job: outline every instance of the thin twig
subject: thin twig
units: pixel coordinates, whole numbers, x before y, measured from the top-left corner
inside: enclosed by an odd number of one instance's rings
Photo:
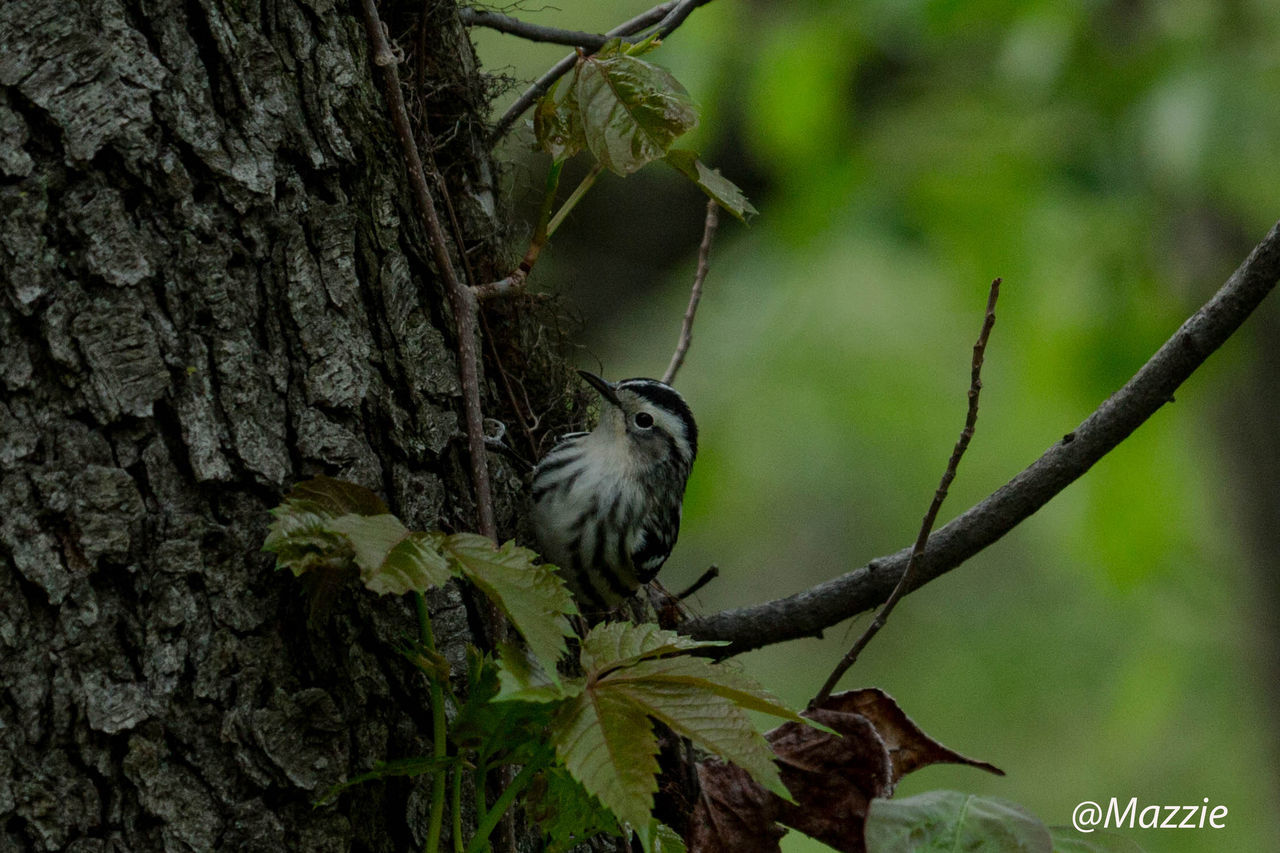
[[[981,375],[986,346],[995,321],[995,310],[1001,279],[997,278],[991,284],[983,325],[973,351],[971,366],[971,382],[968,394],[968,408],[965,425],[954,447],[945,471],[922,523],[910,557],[899,581],[873,620],[837,665],[810,704],[811,708],[822,706],[830,696],[839,680],[855,661],[861,652],[886,622],[888,617],[909,588],[916,567],[924,551],[938,514],[956,474],[960,462],[973,436],[977,421],[979,397],[982,386]]]
[[[397,66],[401,57],[389,42],[385,27],[378,14],[375,0],[361,0],[361,7],[375,65],[382,69],[385,94],[392,123],[399,141],[411,190],[438,272],[444,281],[454,315],[458,342],[459,379],[463,394],[464,417],[479,532],[496,543],[497,533],[487,459],[479,383],[479,360],[476,346],[478,305],[473,289],[459,280],[449,253],[447,239],[434,203],[406,109]],[[506,630],[501,611],[491,601],[487,609],[494,646],[505,637]],[[505,812],[498,818],[508,839],[508,849],[514,849],[514,823]],[[497,769],[504,781],[510,776],[508,767]],[[436,731],[437,748],[444,738]],[[433,822],[437,796],[433,791]]]
[[[719,222],[719,207],[714,199],[708,199],[702,241],[699,248],[698,261],[689,301],[684,315],[678,343],[670,362],[662,378],[663,382],[670,386],[683,363],[690,345],[694,319],[701,298],[703,285],[709,270],[710,249]]]
[[[630,38],[657,24],[654,32],[659,39],[664,38],[680,26],[694,9],[711,1],[706,0],[668,0],[608,31],[605,35],[609,38],[619,37]],[[553,84],[574,67],[578,58],[577,52],[564,57],[527,88],[496,122],[490,137],[491,142],[497,142],[509,131],[519,117],[551,88]]]
[[[681,601],[686,600],[695,594],[713,580],[719,577],[719,566],[713,564],[705,571],[691,584],[686,589],[674,596]]]
[[[909,584],[908,592],[952,570],[999,539],[1058,495],[1172,399],[1176,389],[1234,334],[1280,280],[1280,223],[1276,224],[1212,298],[1190,317],[1125,385],[1023,471],[978,504],[933,533]],[[905,548],[845,574],[788,597],[690,620],[681,629],[697,639],[729,641],[731,645],[717,652],[717,656],[729,656],[800,637],[817,636],[821,631],[884,601],[900,579],[911,550]]]
[[[458,10],[462,24],[469,26],[481,26],[536,42],[552,43],[584,48],[594,51],[599,50],[609,39],[607,35],[583,32],[539,25],[519,20],[501,13],[464,7]]]
[[[361,0],[364,21],[373,52],[373,63],[382,69],[385,94],[392,121],[404,158],[410,187],[439,273],[444,280],[453,310],[457,327],[460,383],[463,391],[465,420],[471,466],[471,477],[476,500],[479,532],[496,541],[497,535],[485,448],[476,345],[476,325],[477,303],[472,290],[459,280],[449,254],[447,240],[433,201],[404,103],[397,66],[399,58],[388,41],[384,25],[378,15],[375,0]]]

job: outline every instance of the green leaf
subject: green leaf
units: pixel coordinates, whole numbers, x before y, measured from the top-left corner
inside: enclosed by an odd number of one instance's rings
[[[1048,853],[1053,847],[1048,829],[1037,819],[1017,804],[994,798],[979,797],[954,791],[935,791],[907,798],[891,800],[875,798],[871,802],[864,832],[868,853],[908,850],[917,851],[998,850],[1004,853]]]
[[[322,508],[310,502],[287,500],[282,505],[272,510],[273,520],[263,546],[263,551],[274,552],[277,558],[277,569],[290,569],[296,577],[313,570],[332,567],[336,563],[344,563],[354,555],[349,540],[327,526],[332,519]]]
[[[495,701],[498,694],[498,664],[471,646],[468,650],[468,689],[465,702],[460,705],[450,727],[450,739],[458,749],[472,750],[479,767],[497,763],[524,764],[535,760],[546,761],[546,733],[556,706],[543,704]]]
[[[650,35],[641,41],[633,44],[629,44],[620,39],[616,40],[619,44],[618,51],[630,56],[639,56],[651,52],[661,46],[662,41],[656,32]],[[602,49],[609,47],[614,42],[608,42]]]
[[[577,613],[570,594],[552,566],[536,563],[536,554],[509,541],[499,549],[487,537],[463,533],[444,538],[444,548],[459,572],[477,586],[504,611],[548,674],[555,680],[556,663],[566,650],[565,638],[572,633],[567,616]]]
[[[411,590],[421,592],[431,587],[444,585],[452,575],[447,561],[440,549],[441,534],[433,533],[412,532],[391,548],[382,564],[373,575],[364,579],[367,587],[379,594],[391,593],[400,594]]]
[[[1131,839],[1113,832],[1103,831],[1094,831],[1086,834],[1067,826],[1054,826],[1048,828],[1053,844],[1053,853],[1143,853],[1143,848]]]
[[[578,695],[582,689],[581,679],[553,680],[535,658],[531,658],[522,648],[504,642],[500,647],[500,662],[498,668],[498,679],[500,688],[494,698],[495,702],[533,702],[542,703],[555,702]]]
[[[536,104],[533,117],[534,132],[538,147],[550,154],[555,162],[566,160],[585,148],[586,144],[575,88],[577,73],[576,67],[568,82],[562,98],[557,99],[558,81]]]
[[[653,794],[657,789],[658,745],[650,719],[642,709],[614,691],[589,688],[562,708],[552,725],[551,735],[558,757],[570,774],[618,817],[634,826],[647,825],[653,806]]]
[[[595,627],[583,641],[581,659],[586,673],[581,695],[561,709],[551,732],[560,760],[581,784],[632,827],[646,827],[656,784],[656,742],[650,721],[655,718],[700,746],[742,767],[764,786],[786,799],[789,795],[781,781],[771,748],[751,723],[744,709],[758,710],[798,722],[805,722],[740,672],[705,659],[670,655],[715,644],[693,640],[648,624],[611,623]]]
[[[546,769],[531,791],[526,812],[538,825],[546,841],[546,853],[564,853],[594,836],[605,832],[618,837],[621,833],[616,817],[590,794],[563,768],[553,766]]]
[[[353,514],[345,514],[329,521],[328,528],[348,537],[354,551],[354,558],[362,573],[372,573],[380,567],[390,549],[408,535],[409,531],[393,514],[383,514],[368,516]]]
[[[598,625],[592,628],[582,642],[581,661],[584,670],[602,673],[610,668],[629,665],[645,659],[702,648],[727,645],[721,641],[698,641],[661,628],[653,623],[634,624],[623,622],[613,622]]]
[[[361,578],[367,588],[378,594],[403,594],[410,591],[421,592],[444,583],[451,577],[448,564],[439,547],[441,536],[437,534],[410,532],[394,515],[382,514],[373,516],[345,515],[330,521],[329,527],[349,539],[355,554],[355,560],[361,571]]]
[[[412,777],[429,773],[446,771],[450,765],[457,761],[457,758],[424,756],[415,758],[401,759],[385,762],[380,762],[370,771],[333,786],[313,803],[318,807],[329,803],[347,789],[362,783],[389,777]]]
[[[646,853],[688,853],[683,840],[675,830],[655,819],[636,829],[636,833]]]
[[[804,719],[782,705],[747,677],[719,664],[696,658],[681,657],[646,661],[610,673],[596,688],[620,692],[632,703],[697,745],[743,768],[761,785],[784,799],[790,799],[790,794],[782,782],[772,749],[752,723],[743,709],[748,708],[803,723]]]
[[[705,165],[694,152],[683,149],[675,149],[667,152],[662,160],[692,181],[720,206],[745,224],[748,217],[759,213],[748,200],[740,188],[714,170]]]
[[[674,141],[697,125],[697,111],[684,88],[667,70],[631,55],[609,50],[607,45],[599,53],[580,61],[572,86],[576,98],[585,144],[600,163],[620,175],[628,175],[665,154]]]
[[[345,515],[376,515],[386,513],[387,507],[376,494],[362,486],[322,475],[294,485],[280,506],[272,510],[273,520],[262,550],[277,554],[277,569],[289,568],[296,576],[318,569],[333,573],[352,556],[352,545],[347,538],[328,524],[332,519]]]

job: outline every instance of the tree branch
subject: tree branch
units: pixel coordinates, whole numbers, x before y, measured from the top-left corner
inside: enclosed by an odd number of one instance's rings
[[[671,384],[683,363],[691,342],[692,326],[701,297],[703,284],[709,271],[709,252],[719,223],[719,207],[715,199],[708,199],[705,218],[703,238],[699,248],[698,261],[689,301],[683,319],[677,346],[662,379],[664,383]]]
[[[841,677],[853,664],[864,648],[885,624],[888,617],[910,586],[941,507],[976,428],[979,397],[982,386],[981,373],[987,343],[995,321],[995,306],[998,298],[1001,279],[997,278],[991,284],[983,325],[973,349],[966,421],[940,482],[924,518],[906,566],[897,584],[873,620],[837,665],[809,705],[810,710],[824,706]]]
[[[459,280],[449,254],[447,240],[432,198],[404,102],[398,70],[399,55],[391,46],[377,11],[375,0],[361,0],[361,7],[375,65],[382,69],[384,88],[392,123],[399,141],[411,190],[439,273],[444,280],[455,318],[458,338],[459,376],[464,398],[464,414],[471,467],[471,477],[476,500],[479,532],[496,541],[497,535],[484,439],[483,416],[480,400],[476,330],[477,305],[475,296],[469,287]]]
[[[664,38],[680,26],[694,9],[711,1],[709,0],[668,0],[610,30],[604,35],[608,38],[622,37],[629,38],[656,24],[655,33],[659,39]],[[496,143],[509,131],[519,117],[551,88],[557,80],[574,67],[578,57],[576,52],[564,57],[534,82],[503,114],[495,123],[490,139]]]
[[[951,570],[993,543],[1039,509],[1127,437],[1173,397],[1174,391],[1239,328],[1280,279],[1280,226],[1279,222],[1209,301],[1187,320],[1132,378],[1077,427],[1046,451],[1038,460],[984,500],[931,535],[910,589],[915,589]],[[684,622],[680,630],[696,638],[731,642],[716,654],[726,656],[801,637],[819,635],[823,630],[884,601],[900,577],[911,553],[907,548],[790,597]]]
[[[585,48],[592,51],[597,51],[609,40],[608,36],[539,25],[522,21],[500,13],[467,7],[459,8],[459,17],[466,26],[481,26],[507,34],[514,35],[531,41],[552,43]]]

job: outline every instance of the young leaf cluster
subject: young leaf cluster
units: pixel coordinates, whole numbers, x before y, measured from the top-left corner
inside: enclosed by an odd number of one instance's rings
[[[291,570],[296,576],[346,560],[353,560],[366,587],[378,594],[422,593],[455,577],[470,581],[502,609],[540,662],[552,669],[566,650],[565,638],[571,633],[567,617],[577,613],[571,596],[550,565],[537,563],[537,554],[510,541],[499,547],[484,537],[468,533],[449,535],[437,532],[414,532],[405,527],[373,492],[354,484],[322,476],[297,485],[277,509],[263,549],[277,554],[277,568]]]
[[[742,221],[756,212],[739,188],[702,163],[693,151],[671,149],[676,140],[698,125],[698,110],[686,90],[669,71],[640,57],[656,48],[661,43],[652,37],[634,45],[616,38],[592,55],[580,57],[572,73],[557,83],[535,106],[533,122],[538,146],[551,155],[553,163],[560,163],[581,151],[588,151],[600,166],[624,177],[657,160],[662,160],[693,182],[727,211]]]
[[[488,770],[501,765],[520,765],[521,770],[487,810],[481,805],[476,831],[466,852],[479,853],[502,814],[522,796],[529,815],[541,826],[551,850],[564,850],[600,832],[632,832],[648,852],[684,850],[679,838],[652,816],[659,766],[655,720],[708,752],[737,765],[768,790],[787,798],[771,748],[746,716],[755,710],[791,721],[804,722],[755,683],[730,666],[685,654],[717,643],[696,641],[650,624],[610,623],[594,627],[576,645],[578,660],[565,662],[574,603],[553,567],[538,563],[535,553],[509,542],[499,548],[480,535],[410,531],[370,490],[321,476],[296,486],[276,511],[264,548],[276,554],[278,568],[303,576],[332,567],[355,566],[363,583],[376,594],[416,594],[422,637],[399,651],[425,675],[432,687],[435,752],[432,756],[384,763],[326,793],[326,802],[357,782],[400,775],[433,775],[433,803],[444,803],[446,779],[453,778],[453,813],[459,812],[462,773],[475,773],[478,791]],[[435,648],[421,593],[452,578],[468,581],[498,605],[524,638],[525,645],[502,644],[499,660],[470,648],[462,684]],[[442,807],[433,811],[430,839],[439,839]],[[575,677],[559,676],[560,671],[582,673]]]
[[[581,642],[580,660],[583,676],[554,683],[511,649],[503,655],[499,702],[542,703],[556,706],[549,730],[558,761],[580,785],[622,821],[646,835],[658,831],[652,824],[653,796],[657,788],[659,744],[652,725],[655,720],[704,749],[742,767],[765,788],[787,798],[770,748],[745,714],[750,709],[801,723],[801,718],[783,706],[758,685],[731,667],[681,653],[717,644],[695,641],[648,624],[611,623],[594,627]]]

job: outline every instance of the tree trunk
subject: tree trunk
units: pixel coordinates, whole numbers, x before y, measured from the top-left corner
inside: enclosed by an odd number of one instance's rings
[[[425,830],[426,778],[361,785],[324,810],[311,804],[329,786],[384,759],[428,754],[428,692],[423,679],[392,650],[416,625],[408,603],[351,588],[334,613],[311,629],[299,583],[259,552],[272,508],[290,483],[322,471],[370,486],[413,528],[475,529],[460,422],[452,321],[415,216],[356,8],[321,0],[264,0],[246,5],[209,0],[5,0],[0,8],[0,384],[0,848],[7,850],[403,850],[420,845]],[[449,134],[433,154],[449,190],[470,262],[482,276],[497,270],[500,233],[482,116],[485,105],[468,40],[450,3],[382,8],[393,37],[413,32],[419,115]],[[478,617],[455,588],[432,597],[436,634],[456,663]],[[499,525],[511,531],[521,480],[494,457]],[[503,335],[523,336],[519,319],[504,317]]]

